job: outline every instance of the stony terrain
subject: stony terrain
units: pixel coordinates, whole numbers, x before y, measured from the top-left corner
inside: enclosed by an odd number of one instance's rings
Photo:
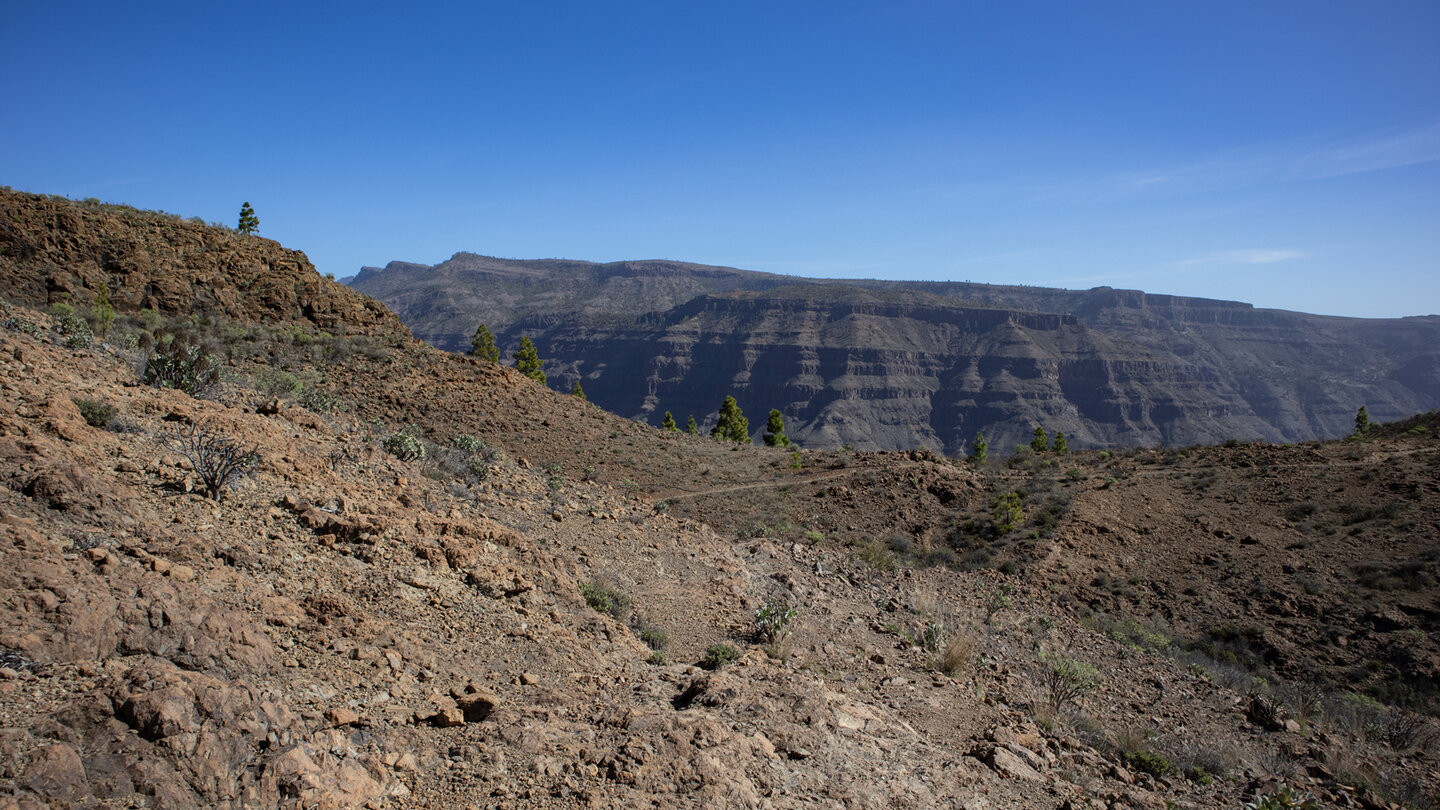
[[[108,339],[81,346],[62,303],[85,315],[101,278],[79,273],[40,302],[8,292],[0,336],[0,807],[703,807],[1234,808],[1284,782],[1333,806],[1440,807],[1436,733],[1440,547],[1440,416],[1429,414],[1346,441],[1028,455],[973,466],[936,455],[747,448],[650,428],[532,383],[513,370],[442,352],[413,339],[385,310],[316,275],[301,256],[254,237],[140,227],[163,216],[97,212],[118,243],[57,231],[82,267],[95,244],[155,256],[175,232],[230,246],[231,267],[260,267],[270,290],[305,291],[308,307],[276,292],[274,312],[248,315],[232,270],[192,309],[182,298],[124,298]],[[145,358],[192,342],[223,361],[225,383],[199,397],[142,382]],[[211,499],[195,431],[227,437],[257,460]],[[1078,695],[1050,706],[1056,663],[1079,662]],[[42,289],[29,265],[6,263],[5,290]],[[755,615],[767,607],[797,611],[771,638]],[[1003,531],[994,503],[1013,491],[1023,513]],[[169,271],[156,261],[136,267],[162,286]]]
[[[752,419],[774,407],[784,413],[792,435],[808,446],[892,450],[926,447],[952,456],[964,453],[978,430],[997,448],[1027,442],[1035,424],[1066,432],[1076,448],[1217,443],[1227,439],[1287,441],[1343,436],[1362,402],[1379,418],[1393,419],[1440,406],[1440,316],[1366,320],[1257,309],[1248,304],[1100,288],[1083,291],[947,282],[825,281],[666,261],[595,263],[554,260],[518,261],[461,253],[433,267],[402,262],[364,270],[349,283],[387,303],[422,339],[444,349],[465,350],[478,322],[487,324],[507,351],[527,335],[537,342],[553,387],[565,393],[578,379],[591,399],[611,411],[658,426],[667,410],[683,422],[692,413],[707,430],[723,396],[734,394]]]

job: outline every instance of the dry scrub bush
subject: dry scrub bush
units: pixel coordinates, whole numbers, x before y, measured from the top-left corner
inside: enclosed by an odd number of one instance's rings
[[[217,501],[221,491],[248,471],[258,460],[258,445],[253,445],[247,449],[209,420],[202,420],[192,424],[186,434],[175,441],[179,451],[187,457],[204,484],[207,496]]]

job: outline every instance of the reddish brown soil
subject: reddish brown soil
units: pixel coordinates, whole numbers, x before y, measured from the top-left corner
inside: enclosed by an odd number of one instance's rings
[[[1429,801],[1439,780],[1433,746],[1393,747],[1348,716],[1289,703],[1280,686],[1318,679],[1329,693],[1362,690],[1399,699],[1404,684],[1425,700],[1434,662],[1436,429],[1324,445],[1155,451],[978,470],[927,454],[790,453],[662,433],[532,385],[515,373],[418,347],[354,343],[346,358],[308,360],[357,413],[324,417],[241,384],[265,370],[245,353],[264,343],[235,337],[234,382],[213,402],[136,384],[132,358],[111,349],[66,350],[53,335],[0,330],[0,581],[0,643],[11,665],[0,682],[0,803],[111,806],[462,806],[1232,807],[1281,778],[1337,802]],[[261,464],[216,502],[201,495],[190,462],[166,443],[200,420],[258,447]],[[503,449],[486,482],[462,485],[430,462],[400,462],[379,448],[381,438],[414,421],[438,444],[469,432]],[[1026,508],[1062,492],[1071,500],[1054,525],[991,538],[987,518],[993,492],[1031,489]],[[1045,707],[1040,652],[1094,663],[1099,687],[1055,717]],[[909,642],[937,622],[975,648],[953,677],[936,669],[937,655]],[[797,607],[796,631],[781,645],[752,641],[753,611],[776,599]],[[1209,650],[1255,664],[1268,680],[1178,650],[1223,625],[1258,629]],[[579,584],[600,582],[630,596],[637,619],[625,624],[586,606]],[[118,430],[86,426],[72,396],[116,405]],[[1155,753],[1197,776],[1144,774],[1124,750]],[[712,672],[692,666],[719,642],[736,646],[741,659]],[[1122,620],[1166,630],[1175,646],[1137,644]],[[638,638],[643,626],[670,636],[663,664]],[[1013,573],[957,569],[979,549]],[[274,346],[274,362],[308,368],[295,346]],[[1351,504],[1375,503],[1380,512],[1329,532],[1357,515]],[[1283,517],[1296,503],[1318,505],[1298,523]],[[48,326],[46,315],[16,309],[22,319]]]

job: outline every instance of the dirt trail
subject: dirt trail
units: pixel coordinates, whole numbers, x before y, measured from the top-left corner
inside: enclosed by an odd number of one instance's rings
[[[807,484],[855,475],[856,470],[845,470],[783,479],[776,479],[691,491],[683,490],[672,493],[662,493],[654,500],[661,501],[671,501],[688,498],[696,498],[709,495],[778,486],[792,486],[798,484]]]

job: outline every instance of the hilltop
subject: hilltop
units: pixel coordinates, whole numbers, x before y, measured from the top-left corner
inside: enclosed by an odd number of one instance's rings
[[[0,257],[0,572],[0,806],[233,807],[875,807],[1232,808],[1287,783],[1332,805],[1437,807],[1440,773],[1435,743],[1440,647],[1440,415],[1430,413],[1342,441],[1031,454],[972,466],[923,450],[883,453],[745,447],[654,429],[535,384],[512,369],[437,350],[413,338],[384,307],[330,281],[275,243],[144,213],[25,198],[56,224],[26,231],[26,244],[77,245],[72,267]],[[152,288],[189,286],[206,243],[230,257],[196,299],[113,295],[119,313],[107,337],[84,341],[99,283],[129,289],[128,277],[101,262],[81,273],[93,248],[171,258],[143,265]],[[197,396],[144,382],[154,357],[216,357],[223,379]],[[195,433],[209,429],[257,461],[210,499]],[[1048,683],[1083,687],[1055,711]],[[266,278],[273,310],[254,302],[255,278]]]
[[[1003,449],[1027,442],[1035,425],[1064,432],[1076,448],[1175,446],[1236,440],[1296,441],[1345,435],[1360,403],[1385,420],[1440,407],[1440,316],[1368,320],[1259,309],[1239,302],[1159,295],[1103,287],[1084,291],[966,283],[806,279],[671,261],[591,262],[501,259],[461,253],[435,266],[401,262],[365,269],[349,283],[383,301],[425,341],[447,350],[466,350],[477,324],[485,323],[508,350],[526,335],[538,344],[553,386],[565,392],[578,380],[592,399],[609,410],[657,426],[667,410],[681,420],[693,413],[707,430],[723,396],[734,395],[747,413],[781,409],[793,437],[809,447],[893,450],[924,447],[949,456],[965,454],[977,431]]]

